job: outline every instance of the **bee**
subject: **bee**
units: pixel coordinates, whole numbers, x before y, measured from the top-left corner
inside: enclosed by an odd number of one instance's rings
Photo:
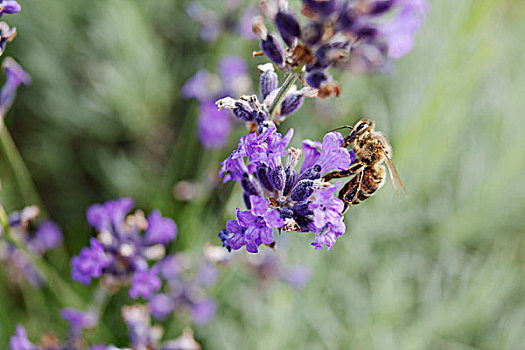
[[[352,148],[355,152],[356,160],[348,170],[332,172],[323,177],[324,182],[333,179],[354,176],[345,184],[339,193],[339,197],[345,204],[343,214],[347,211],[350,206],[354,206],[362,202],[377,192],[385,183],[387,168],[398,198],[400,197],[399,188],[400,186],[406,196],[406,190],[392,161],[392,148],[386,136],[382,133],[375,130],[375,122],[367,119],[362,119],[353,127],[349,125],[337,129],[348,128],[352,130],[344,140],[343,146]],[[381,163],[386,163],[386,170],[384,165]]]

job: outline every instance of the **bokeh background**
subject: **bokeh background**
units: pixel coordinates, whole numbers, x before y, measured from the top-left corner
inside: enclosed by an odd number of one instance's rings
[[[194,328],[196,338],[208,349],[525,349],[525,183],[523,179],[525,167],[525,74],[524,65],[525,2],[517,0],[434,0],[413,52],[395,64],[395,70],[387,75],[361,76],[345,74],[337,76],[344,86],[342,98],[308,102],[279,128],[282,132],[295,127],[294,147],[304,138],[321,139],[326,130],[367,117],[376,121],[378,129],[387,133],[392,141],[395,162],[410,196],[399,201],[390,183],[367,202],[349,211],[347,232],[330,251],[316,251],[309,245],[313,238],[299,233],[282,239],[279,252],[286,263],[310,265],[313,277],[302,291],[296,292],[284,284],[266,284],[232,268],[225,271],[213,293],[219,303],[218,315],[210,324]],[[85,222],[85,211],[89,204],[123,196],[135,197],[138,208],[159,208],[178,222],[179,235],[175,250],[200,251],[206,242],[220,244],[216,234],[240,203],[239,188],[218,184],[218,164],[230,153],[245,130],[239,125],[223,150],[205,150],[196,139],[197,101],[182,99],[180,87],[201,68],[214,71],[222,56],[236,54],[245,57],[256,82],[256,65],[264,62],[263,58],[251,59],[251,53],[258,45],[234,32],[222,33],[215,43],[201,40],[201,26],[186,15],[184,0],[73,0],[22,0],[23,12],[3,19],[18,27],[19,37],[6,48],[33,76],[33,86],[21,89],[6,122],[33,177],[50,217],[61,226],[65,234],[65,247],[49,258],[66,279],[69,273],[68,257],[77,254],[93,233]],[[0,348],[4,348],[17,323],[25,324],[32,340],[43,332],[67,333],[67,323],[58,318],[59,300],[48,291],[10,284],[4,271],[0,275]],[[95,331],[93,338],[123,346],[126,338],[125,325],[120,321],[119,306],[131,302],[124,292],[115,296],[103,319],[112,331]],[[3,203],[10,210],[22,208],[25,204],[3,153],[0,168],[4,190]],[[180,181],[189,181],[196,194],[191,201],[179,201],[173,197],[173,187]],[[170,322],[165,338],[177,337],[184,324]],[[224,9],[218,1],[202,0],[202,4],[220,14]],[[88,298],[89,288],[71,283],[78,293]],[[290,0],[297,9],[299,1]]]

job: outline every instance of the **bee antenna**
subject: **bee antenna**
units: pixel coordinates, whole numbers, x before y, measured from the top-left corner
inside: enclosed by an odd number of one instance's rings
[[[329,132],[337,131],[343,129],[351,129],[352,131],[353,127],[354,126],[349,125],[345,125],[328,131]]]

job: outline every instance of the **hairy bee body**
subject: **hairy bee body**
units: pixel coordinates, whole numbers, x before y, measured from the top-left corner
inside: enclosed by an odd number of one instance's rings
[[[361,173],[351,179],[341,190],[338,197],[345,202],[349,206],[354,206],[359,204],[374,194],[384,185],[386,178],[386,170],[384,166],[380,165],[379,166],[369,167],[365,168]]]
[[[374,130],[375,124],[373,121],[362,119],[353,127],[345,126],[352,129],[351,133],[344,139],[344,146],[352,149],[355,153],[356,161],[348,170],[332,172],[322,177],[325,182],[335,178],[341,178],[353,176],[343,187],[339,194],[339,198],[344,201],[345,205],[344,212],[351,206],[357,205],[367,199],[374,194],[384,185],[386,178],[386,169],[388,169],[391,179],[399,196],[397,182],[406,194],[406,191],[391,160],[392,154],[392,149],[386,136],[382,133]],[[383,166],[382,163],[385,163],[387,167]]]

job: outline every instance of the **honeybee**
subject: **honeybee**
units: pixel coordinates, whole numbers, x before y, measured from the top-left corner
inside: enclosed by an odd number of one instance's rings
[[[406,190],[392,161],[392,148],[386,136],[382,133],[375,130],[375,122],[367,119],[361,119],[354,127],[350,126],[341,127],[351,129],[350,133],[344,140],[343,146],[352,148],[355,152],[356,160],[348,170],[332,172],[323,177],[324,182],[332,179],[353,176],[343,187],[339,193],[339,197],[345,204],[343,214],[347,211],[350,206],[357,205],[371,196],[375,193],[384,185],[386,177],[386,170],[382,163],[385,163],[397,195],[400,198],[399,189],[400,186],[406,196]]]

